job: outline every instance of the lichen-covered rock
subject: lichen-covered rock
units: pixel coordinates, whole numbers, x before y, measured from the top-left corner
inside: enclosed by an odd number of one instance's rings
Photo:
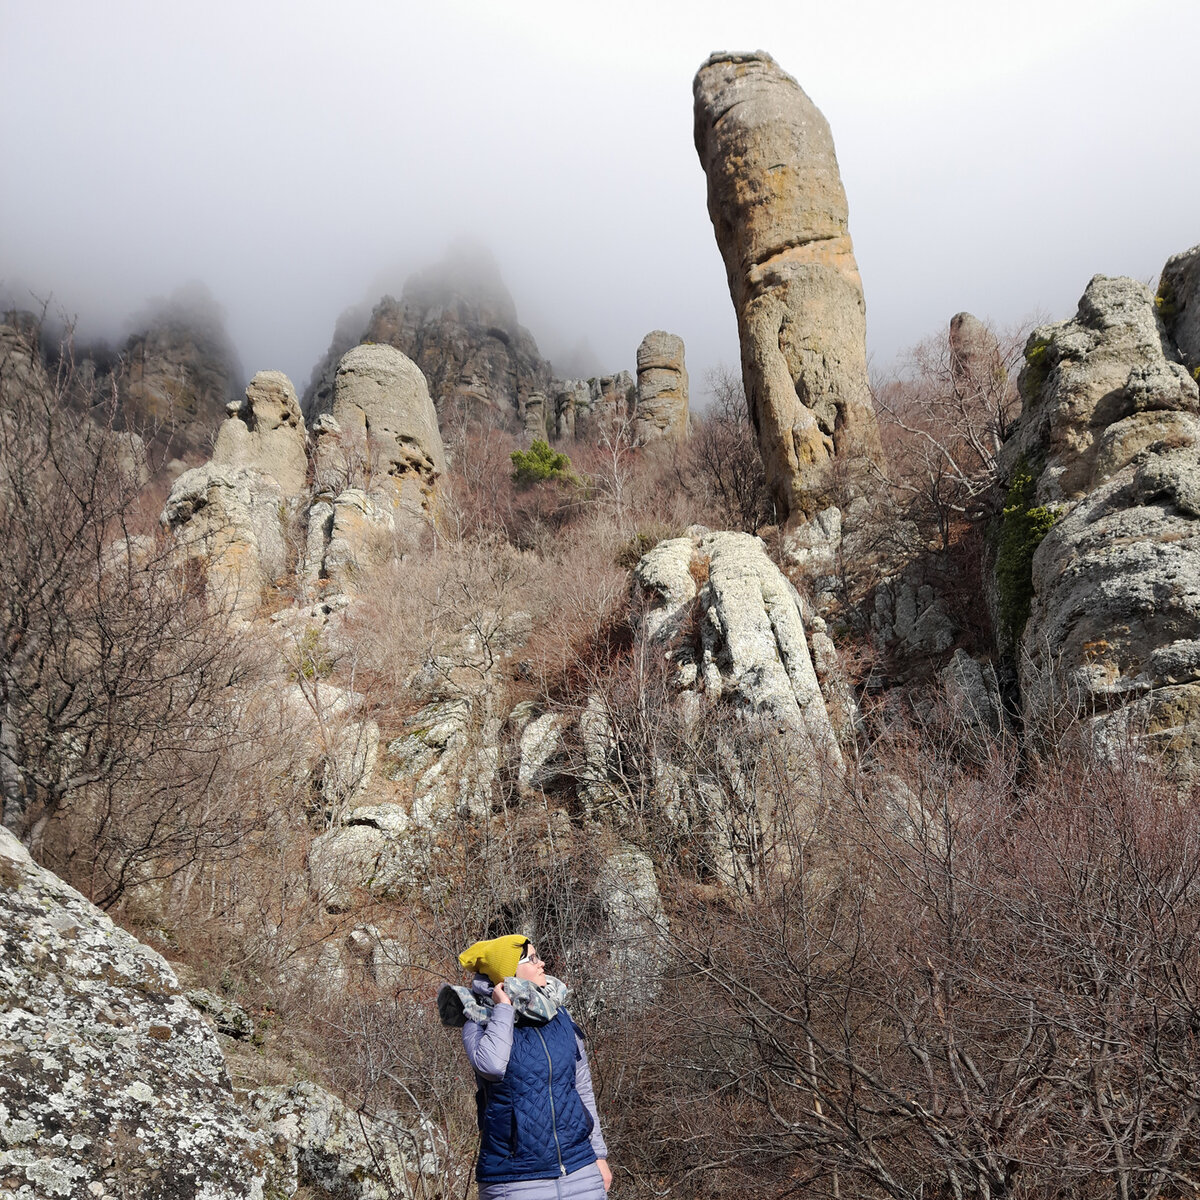
[[[637,350],[637,398],[634,416],[634,435],[637,443],[643,445],[664,439],[671,442],[679,442],[687,437],[689,424],[689,399],[684,342],[677,336],[657,329],[646,335]]]
[[[1200,370],[1200,244],[1169,259],[1161,274],[1156,301],[1159,313],[1168,332],[1181,354],[1184,365],[1194,378]]]
[[[215,1034],[179,990],[175,976],[161,956],[141,944],[54,875],[36,866],[8,831],[0,831],[0,1194],[15,1200],[103,1200],[135,1195],[140,1200],[261,1200],[272,1170],[267,1144],[236,1104]]]
[[[1134,280],[1097,276],[1089,283],[1074,319],[1040,328],[1031,336],[1020,381],[1023,411],[1002,458],[1013,484],[1000,529],[999,598],[1026,588],[1028,619],[1016,630],[1021,701],[1027,729],[1035,732],[1054,728],[1067,713],[1082,716],[1102,741],[1126,737],[1149,738],[1185,778],[1200,770],[1200,671],[1192,665],[1191,647],[1200,637],[1200,394],[1184,365],[1148,288]],[[1014,500],[1024,478],[1026,496]]]
[[[252,469],[210,464],[184,472],[172,486],[160,522],[173,533],[179,560],[200,563],[205,573],[207,588],[238,612],[249,616],[259,605],[265,588],[285,573],[289,562],[283,526],[286,509],[282,487],[272,478]]]
[[[1149,288],[1133,279],[1095,276],[1088,285],[1074,319],[1036,329],[1027,343],[1019,384],[1023,411],[1003,449],[1002,464],[1010,479],[1023,459],[1036,471],[1036,493],[1039,504],[1075,501],[1130,462],[1140,447],[1130,433],[1140,425],[1155,426],[1166,412],[1200,412],[1200,396],[1159,318]],[[1117,453],[1108,431],[1122,422],[1122,441],[1130,457]]]
[[[252,1092],[248,1102],[273,1143],[278,1158],[283,1167],[282,1184],[286,1195],[301,1194],[333,1200],[401,1200],[426,1194],[419,1176],[438,1170],[431,1128],[414,1128],[394,1114],[366,1115],[349,1109],[336,1096],[309,1082],[292,1085],[268,1087]]]
[[[308,470],[305,427],[295,391],[287,376],[278,371],[261,371],[256,374],[248,386],[243,401],[229,403],[229,416],[219,429],[211,462],[215,465],[252,468],[273,478],[289,500],[305,491]]]
[[[864,294],[848,230],[848,210],[828,123],[797,83],[764,53],[715,53],[702,65],[694,80],[696,148],[708,181],[708,206],[738,319],[745,389],[769,484],[782,518],[796,520],[809,514],[832,461],[864,458],[882,463],[882,449],[867,377]]]

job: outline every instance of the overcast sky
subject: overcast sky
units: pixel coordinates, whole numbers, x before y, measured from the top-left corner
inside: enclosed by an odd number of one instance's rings
[[[377,296],[466,234],[492,247],[523,320],[552,359],[585,338],[606,368],[631,368],[643,333],[661,327],[684,337],[695,395],[708,366],[737,362],[736,328],[692,140],[691,77],[712,50],[765,48],[794,76],[830,120],[850,205],[851,229],[867,296],[869,347],[878,367],[963,308],[1008,324],[1035,310],[1067,317],[1094,272],[1155,278],[1166,256],[1200,241],[1199,107],[1191,64],[1200,35],[1200,4],[1192,0],[933,0],[639,3],[520,0],[392,2],[0,0],[0,287],[48,291],[89,330],[115,335],[148,299],[200,278],[219,301],[246,370],[283,368],[302,389],[343,308]]]

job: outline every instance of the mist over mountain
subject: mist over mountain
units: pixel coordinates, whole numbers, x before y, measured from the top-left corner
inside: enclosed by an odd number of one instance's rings
[[[1188,112],[1193,101],[1179,73],[1163,69],[1164,48],[1194,39],[1200,16],[1191,4],[1068,1],[1049,8],[1028,2],[993,12],[935,1],[903,9],[866,1],[834,12],[816,4],[608,6],[602,16],[533,4],[502,13],[474,3],[421,12],[367,3],[347,15],[264,2],[237,16],[211,11],[201,20],[127,3],[98,7],[58,4],[6,8],[0,48],[0,95],[11,118],[0,131],[0,287],[26,309],[30,289],[78,315],[82,337],[123,341],[126,316],[191,279],[201,279],[225,310],[227,329],[247,370],[276,367],[303,382],[325,349],[338,313],[391,293],[463,235],[489,246],[524,324],[551,362],[586,337],[603,369],[632,368],[632,353],[647,329],[668,328],[685,337],[697,381],[716,363],[735,364],[739,354],[720,261],[703,217],[703,180],[691,153],[687,87],[695,65],[716,47],[770,45],[835,124],[866,296],[869,351],[878,366],[964,308],[1007,324],[1038,308],[1061,310],[1096,269],[1148,278],[1175,247],[1191,243],[1197,170],[1162,114]],[[1112,79],[1155,80],[1151,86],[1112,86]]]

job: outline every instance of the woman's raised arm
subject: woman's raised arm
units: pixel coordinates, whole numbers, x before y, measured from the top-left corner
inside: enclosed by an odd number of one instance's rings
[[[504,1077],[511,1052],[515,1011],[511,1004],[496,1004],[485,1027],[474,1021],[468,1021],[462,1028],[463,1044],[472,1067],[481,1078],[496,1083]]]

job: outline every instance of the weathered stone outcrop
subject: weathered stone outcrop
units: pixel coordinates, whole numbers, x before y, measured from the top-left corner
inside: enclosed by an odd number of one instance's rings
[[[1156,301],[1158,311],[1169,334],[1180,352],[1184,365],[1195,379],[1200,371],[1200,244],[1169,259],[1161,274]]]
[[[391,345],[412,359],[424,374],[439,414],[449,405],[463,404],[515,418],[530,393],[546,390],[552,374],[532,335],[518,322],[515,304],[489,254],[482,247],[456,246],[443,261],[408,279],[399,301],[387,296],[375,307],[363,340]]]
[[[161,517],[162,524],[173,533],[179,559],[197,563],[203,570],[210,593],[220,596],[238,612],[248,616],[259,606],[264,588],[284,574],[288,565],[288,552],[283,530],[284,492],[275,479],[250,468],[208,464],[185,472],[174,482]]]
[[[413,362],[389,345],[360,344],[340,359],[328,411],[310,412],[315,442],[314,469],[316,495],[310,507],[302,571],[307,587],[349,591],[362,570],[386,554],[398,539],[411,542],[436,515],[440,481],[446,470],[445,453],[435,413],[423,375]]]
[[[197,1200],[261,1200],[274,1171],[268,1143],[237,1106],[216,1036],[181,992],[169,965],[55,876],[36,865],[6,830],[0,830],[0,1193],[15,1200],[102,1200],[126,1195]]]
[[[580,441],[595,441],[619,427],[635,411],[637,391],[633,376],[626,370],[615,374],[580,380],[555,381],[552,388],[555,398],[555,422],[556,436],[561,439],[571,438]]]
[[[801,734],[814,755],[840,765],[841,757],[809,650],[799,594],[767,555],[761,539],[745,533],[696,531],[687,536],[663,541],[639,561],[633,578],[646,608],[644,634],[667,651],[677,664],[679,685],[688,690],[701,684],[709,702],[730,705],[737,711],[766,719],[776,730]],[[699,630],[698,641],[681,636],[693,621]]]
[[[657,329],[646,335],[637,350],[637,397],[634,418],[634,433],[637,443],[643,445],[663,439],[678,443],[687,437],[689,424],[689,405],[688,378],[684,357],[684,344],[681,338]]]
[[[1040,328],[1029,338],[1020,384],[1024,409],[1003,456],[1011,487],[999,538],[998,593],[1003,617],[1018,635],[1021,699],[1027,728],[1034,733],[1064,707],[1079,712],[1102,738],[1147,734],[1184,774],[1195,774],[1200,734],[1200,394],[1156,311],[1154,298],[1145,286],[1131,279],[1096,277],[1089,283],[1074,319]]]
[[[219,428],[211,462],[216,466],[251,468],[270,476],[279,484],[285,498],[291,499],[305,491],[307,478],[307,436],[295,391],[287,376],[277,371],[257,372],[248,386],[243,401],[228,404],[229,416]]]
[[[425,378],[414,362],[391,346],[366,344],[355,347],[342,357],[337,371],[330,415],[337,424],[337,436],[352,484],[357,483],[374,493],[388,496],[396,507],[414,515],[429,514],[435,506],[437,483],[445,471],[445,452]]]
[[[708,206],[738,319],[745,389],[769,484],[782,517],[795,521],[809,515],[831,462],[859,457],[882,462],[882,450],[868,383],[863,291],[848,228],[848,211],[829,126],[807,95],[766,53],[715,53],[702,65],[694,80],[696,148],[708,181]]]
[[[950,370],[952,379],[960,395],[966,398],[974,396],[984,387],[990,388],[1003,381],[1006,375],[998,340],[988,325],[969,312],[959,312],[951,318],[949,329]]]

